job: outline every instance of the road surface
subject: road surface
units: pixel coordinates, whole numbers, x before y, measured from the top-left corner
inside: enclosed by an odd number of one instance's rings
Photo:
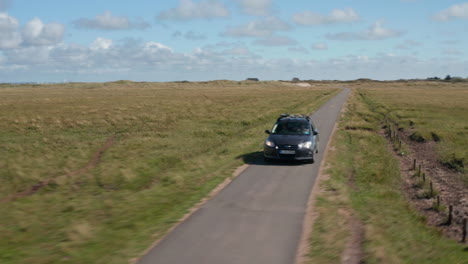
[[[319,130],[321,151],[316,157],[314,164],[265,163],[259,160],[250,166],[214,198],[205,204],[161,241],[158,245],[150,250],[138,263],[143,264],[259,264],[291,264],[295,262],[296,251],[301,237],[304,218],[310,193],[315,182],[324,151],[337,118],[350,90],[345,88],[342,92],[328,102],[312,115],[312,119]]]

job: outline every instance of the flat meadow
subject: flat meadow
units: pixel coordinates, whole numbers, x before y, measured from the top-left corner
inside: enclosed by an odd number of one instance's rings
[[[325,175],[319,185],[321,190],[316,203],[317,218],[310,238],[311,246],[309,263],[337,263],[348,258],[353,258],[365,263],[468,263],[467,243],[461,243],[463,210],[467,205],[468,180],[465,167],[468,156],[468,82],[424,81],[397,81],[393,82],[355,81],[346,84],[352,91],[328,156]],[[435,207],[435,195],[417,197],[422,193],[427,193],[429,180],[440,183],[436,188],[440,187],[441,203],[449,201],[455,205],[458,219],[449,226],[443,224],[447,216],[447,205]],[[422,163],[428,178],[423,184],[414,172],[400,166],[410,153]],[[403,142],[401,146],[391,142],[384,132],[390,125],[397,130]],[[433,221],[435,213],[440,213],[445,219]],[[451,239],[443,233],[451,227]]]
[[[201,83],[178,82],[170,83],[138,83],[127,81],[109,83],[27,84],[20,85],[0,84],[0,198],[0,263],[126,263],[143,252],[151,243],[160,237],[192,207],[243,163],[243,157],[261,150],[265,129],[269,129],[280,113],[311,113],[340,91],[325,84],[305,87],[279,82],[248,82],[216,81]]]
[[[422,142],[432,141],[437,143],[435,149],[442,163],[455,170],[460,172],[468,185],[468,177],[465,173],[465,165],[468,160],[467,142],[468,132],[468,82],[440,82],[428,81],[426,82],[404,82],[382,85],[373,88],[372,85],[361,85],[362,89],[362,95],[367,97],[369,102],[380,108],[378,111],[398,123],[399,127],[404,130],[411,130],[410,136],[413,141]]]

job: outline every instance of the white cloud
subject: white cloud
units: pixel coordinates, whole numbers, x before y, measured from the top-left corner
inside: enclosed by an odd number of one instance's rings
[[[332,11],[328,18],[329,23],[354,22],[359,20],[360,18],[358,14],[351,8],[346,8],[348,9],[339,10],[341,9],[336,9],[332,10]]]
[[[35,46],[36,45],[52,45],[61,42],[65,31],[65,26],[58,23],[52,23],[44,24],[39,18],[35,18],[30,21],[20,31],[18,19],[10,16],[6,13],[0,13],[0,49],[13,49],[21,47],[23,45]]]
[[[147,51],[151,53],[153,53],[161,51],[168,51],[172,52],[172,49],[169,47],[157,42],[155,42],[151,41],[153,42],[148,42],[143,45],[145,51]]]
[[[21,34],[17,31],[19,27],[19,23],[17,19],[8,15],[9,14],[0,12],[0,49],[10,49],[18,47],[22,43],[22,39]]]
[[[265,16],[270,14],[271,12],[272,0],[238,0],[242,10],[247,14],[257,16]]]
[[[283,21],[274,17],[270,17],[263,20],[249,22],[249,23],[235,27],[228,27],[223,34],[224,36],[241,37],[263,37],[270,36],[274,33],[280,31],[287,31],[291,29],[289,25]]]
[[[99,37],[90,45],[90,49],[93,50],[105,50],[109,49],[112,45],[113,41],[111,39],[107,39]]]
[[[113,44],[111,40],[102,38],[98,38],[88,46],[73,44],[59,44],[52,46],[28,46],[4,51],[5,59],[6,63],[5,67],[18,67],[27,68],[35,72],[47,72],[51,73],[64,72],[75,74],[100,72],[103,68],[111,72],[119,72],[132,70],[136,72],[143,71],[147,71],[153,67],[157,67],[163,69],[166,67],[171,68],[175,65],[182,64],[186,56],[182,54],[175,53],[167,46],[157,42],[147,42],[143,43],[132,40],[126,40],[117,45]]]
[[[45,46],[30,46],[14,49],[9,50],[5,52],[8,62],[8,64],[13,65],[17,65],[25,67],[23,68],[28,68],[32,67],[36,65],[43,65],[49,63],[49,58],[50,48]]]
[[[0,32],[3,32],[15,30],[19,27],[19,23],[17,19],[13,17],[8,15],[8,13],[6,13],[0,12]]]
[[[446,9],[439,12],[432,17],[435,20],[442,21],[446,21],[454,19],[468,19],[468,2],[464,2],[466,3],[457,4],[453,5]]]
[[[314,25],[330,24],[341,23],[348,23],[358,21],[361,17],[351,8],[344,9],[336,9],[332,10],[330,14],[326,16],[316,13],[310,11],[306,11],[299,13],[293,15],[293,21],[298,24],[307,26]]]
[[[328,34],[326,37],[333,40],[380,40],[397,37],[401,36],[403,33],[395,30],[389,29],[383,27],[383,21],[376,21],[368,30],[361,32],[345,32],[334,34]]]
[[[17,32],[3,32],[5,33],[1,33],[0,40],[0,49],[10,49],[17,48],[22,42],[21,34],[20,34]]]
[[[221,1],[217,0],[205,0],[198,2],[194,2],[191,0],[180,0],[179,5],[175,8],[170,9],[166,11],[161,12],[157,17],[158,19],[165,20],[180,20],[203,19],[214,18],[227,17],[230,15],[229,11]]]
[[[58,68],[58,70],[78,70],[81,68],[91,68],[98,57],[99,56],[95,56],[91,49],[81,45],[75,44],[63,44],[52,48],[49,52],[50,59],[48,63],[50,68]]]
[[[88,46],[73,44],[60,44],[53,46],[30,46],[4,51],[2,61],[2,69],[27,69],[29,73],[33,73],[47,81],[53,81],[53,76],[59,76],[62,81],[65,74],[77,79],[81,75],[86,75],[92,78],[99,78],[103,76],[95,74],[105,72],[120,75],[114,78],[122,79],[125,74],[137,75],[146,74],[152,80],[158,76],[163,79],[172,78],[189,78],[179,76],[181,71],[189,74],[203,72],[207,73],[217,71],[224,73],[229,72],[235,68],[241,70],[249,69],[249,65],[260,58],[251,53],[245,45],[232,43],[211,48],[197,49],[190,53],[182,53],[174,52],[170,47],[158,42],[142,42],[131,39],[126,39],[110,45],[105,39],[99,38]],[[14,78],[12,74],[8,75],[0,70],[0,78],[11,80],[17,80],[24,81],[34,79],[33,75],[18,71]],[[96,48],[100,46],[108,49]]]
[[[49,45],[58,43],[62,40],[65,30],[65,26],[61,24],[57,23],[52,23],[44,24],[39,18],[34,18],[29,22],[25,25],[22,31],[23,37],[25,43],[31,45]]]
[[[333,58],[328,60],[294,59],[267,59],[250,53],[240,45],[238,50],[228,54],[222,52],[223,47],[235,47],[235,43],[220,45],[215,50],[207,47],[198,49],[186,54],[171,52],[165,45],[153,43],[149,44],[129,40],[112,46],[104,52],[73,44],[68,45],[60,44],[53,47],[35,46],[5,51],[1,66],[0,79],[7,81],[62,81],[64,78],[83,81],[107,81],[124,79],[150,81],[203,80],[223,79],[242,80],[255,73],[255,77],[266,80],[290,79],[298,75],[302,79],[336,79],[340,80],[364,78],[380,79],[421,78],[432,76],[445,76],[448,72],[454,76],[465,76],[464,69],[467,62],[451,55],[446,59],[442,58],[422,60],[412,56],[402,56],[387,54],[381,54],[373,56],[364,55],[353,55]],[[146,51],[145,46],[152,47]]]
[[[124,16],[118,16],[114,15],[109,11],[105,11],[103,14],[97,15],[92,19],[82,18],[75,21],[73,23],[76,27],[81,28],[93,29],[108,30],[116,30],[137,29],[144,29],[150,27],[150,25],[141,19],[137,21],[130,21],[128,17]]]
[[[323,43],[317,43],[312,45],[312,49],[317,50],[327,50],[328,48],[327,44]]]
[[[254,44],[263,46],[267,46],[271,47],[276,46],[288,46],[297,45],[297,41],[288,37],[278,36],[270,36],[264,38],[255,40],[254,43]]]
[[[369,30],[364,33],[364,37],[371,40],[385,39],[400,36],[401,34],[400,32],[393,30],[385,28],[381,25],[385,22],[381,21],[376,21],[371,27]]]

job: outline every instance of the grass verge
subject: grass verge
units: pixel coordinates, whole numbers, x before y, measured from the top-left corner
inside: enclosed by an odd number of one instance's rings
[[[317,197],[316,209],[319,215],[315,222],[310,240],[311,248],[309,263],[339,263],[352,231],[347,215],[355,214],[364,225],[363,257],[362,261],[366,263],[468,263],[467,247],[445,237],[435,229],[427,226],[423,217],[410,207],[401,190],[401,180],[398,163],[388,148],[388,142],[378,133],[381,126],[382,116],[358,94],[368,91],[364,88],[355,88],[348,102],[347,110],[341,121],[333,143],[334,148],[327,159],[329,177],[320,183],[323,192]]]

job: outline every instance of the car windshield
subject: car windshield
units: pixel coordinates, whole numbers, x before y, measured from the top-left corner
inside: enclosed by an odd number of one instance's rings
[[[287,135],[310,135],[311,131],[310,127],[308,123],[303,121],[299,121],[285,120],[286,121],[281,121],[275,124],[275,125],[272,130],[272,134]]]

